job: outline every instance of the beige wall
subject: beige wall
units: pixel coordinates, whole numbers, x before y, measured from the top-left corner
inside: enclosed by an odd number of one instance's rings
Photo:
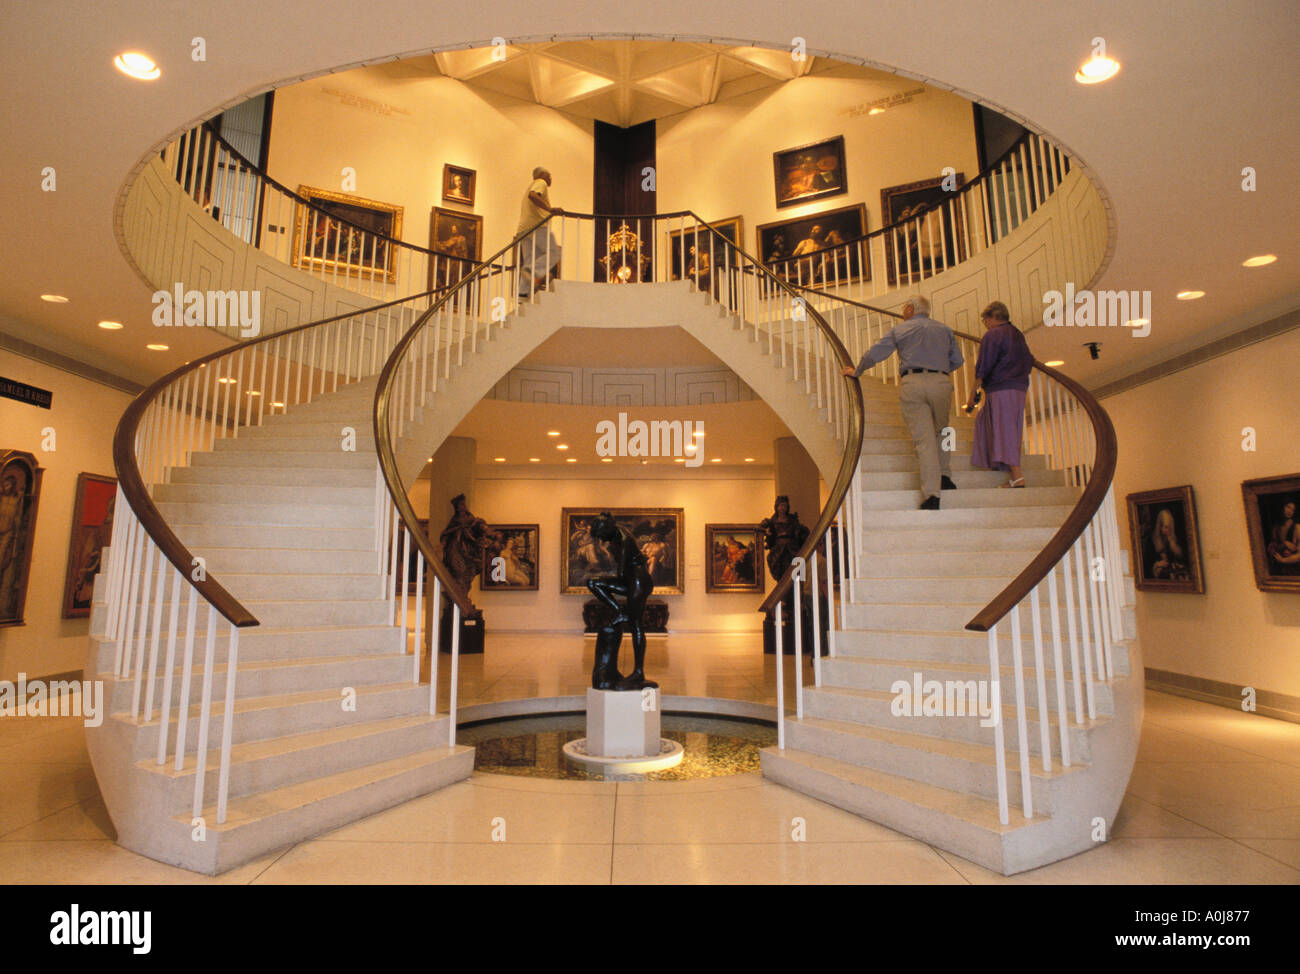
[[[928,89],[911,101],[874,116],[846,114],[849,110],[880,98],[919,88],[921,83],[891,76],[874,79],[844,77],[845,69],[837,68],[658,121],[658,206],[661,213],[691,208],[704,220],[725,219],[741,213],[745,219],[743,249],[753,254],[758,224],[799,217],[860,202],[866,203],[869,231],[881,228],[881,188],[940,177],[942,168],[949,165],[972,180],[978,171],[971,102],[946,92]],[[782,209],[776,208],[772,153],[840,135],[845,138],[848,193]]]
[[[1300,594],[1261,592],[1255,587],[1240,484],[1243,480],[1300,472],[1300,395],[1295,366],[1300,359],[1300,329],[1292,331],[1103,400],[1120,439],[1115,491],[1123,546],[1130,547],[1125,495],[1135,492],[1191,483],[1198,514],[1206,590],[1204,595],[1137,592],[1137,613],[1145,666],[1290,695],[1300,694]],[[1257,431],[1257,451],[1244,453],[1242,431],[1248,425]]]
[[[772,512],[773,484],[769,470],[765,476],[753,479],[709,477],[664,480],[500,478],[480,475],[476,480],[473,513],[491,523],[538,523],[540,527],[540,590],[532,592],[474,592],[473,599],[483,610],[489,631],[514,630],[581,632],[581,609],[589,595],[560,595],[561,510],[566,507],[680,507],[684,509],[686,583],[683,595],[662,595],[669,606],[669,629],[676,631],[759,631],[762,617],[756,610],[763,597],[756,594],[707,594],[703,575],[705,523],[756,523]]]
[[[0,449],[14,449],[33,453],[44,470],[27,595],[24,626],[0,628],[0,680],[14,680],[20,671],[32,678],[82,668],[87,654],[88,619],[62,619],[62,602],[78,474],[85,472],[113,476],[112,438],[117,422],[130,400],[129,395],[38,362],[6,352],[2,355],[4,377],[53,391],[52,409],[48,410],[0,398]],[[55,428],[55,450],[42,453],[43,428]]]
[[[349,166],[356,170],[355,195],[404,207],[402,239],[415,245],[427,246],[432,206],[468,210],[464,205],[442,202],[442,166],[447,163],[477,170],[475,213],[484,217],[483,257],[488,257],[515,237],[521,202],[535,166],[544,165],[552,171],[551,202],[571,211],[591,212],[593,124],[532,103],[473,89],[448,77],[397,78],[373,67],[332,75],[276,90],[268,166],[270,175],[296,192],[300,184],[341,192],[342,169]],[[351,104],[338,91],[351,96]]]

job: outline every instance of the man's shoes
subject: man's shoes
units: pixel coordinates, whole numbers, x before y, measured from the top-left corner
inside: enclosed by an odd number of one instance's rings
[[[936,495],[927,498],[920,506],[921,510],[940,510],[940,497]]]
[[[948,475],[941,476],[941,490],[954,490],[958,488]]]

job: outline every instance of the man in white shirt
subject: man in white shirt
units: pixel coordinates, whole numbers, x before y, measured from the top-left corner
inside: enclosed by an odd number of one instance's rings
[[[562,208],[550,206],[549,189],[552,179],[551,173],[544,166],[533,169],[533,179],[522,202],[520,220],[516,235],[521,235],[535,228],[530,236],[520,241],[517,258],[519,273],[518,292],[519,298],[528,298],[534,289],[544,289],[548,273],[554,269],[554,276],[558,276],[558,266],[560,259],[560,247],[549,225],[537,226],[549,215],[564,215]]]

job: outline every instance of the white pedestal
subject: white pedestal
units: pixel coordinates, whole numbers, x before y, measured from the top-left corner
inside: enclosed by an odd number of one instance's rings
[[[659,689],[649,688],[645,690],[613,691],[589,689],[587,693],[587,737],[567,743],[562,750],[570,760],[607,775],[637,775],[674,766],[682,761],[684,751],[679,743],[660,738],[661,717]]]

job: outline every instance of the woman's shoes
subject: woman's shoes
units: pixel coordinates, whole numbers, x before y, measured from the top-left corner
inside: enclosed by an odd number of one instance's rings
[[[1000,486],[1004,488],[1024,488],[1026,485],[1024,477],[1020,477],[1010,481]]]

